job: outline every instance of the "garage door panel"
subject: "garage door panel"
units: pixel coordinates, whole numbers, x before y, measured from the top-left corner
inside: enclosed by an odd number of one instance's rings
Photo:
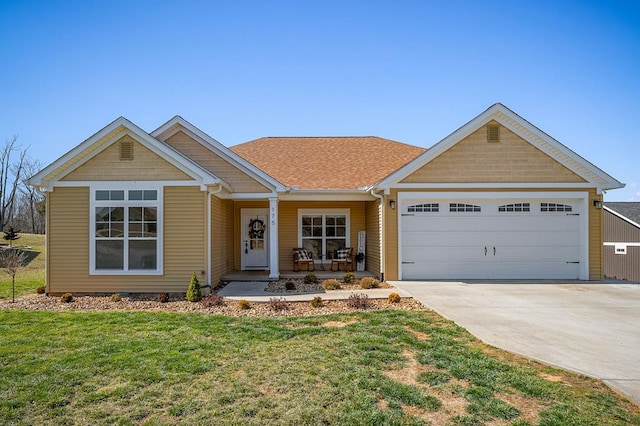
[[[465,231],[442,231],[424,232],[406,232],[402,234],[403,247],[424,247],[425,245],[439,247],[455,246],[459,245],[474,246],[482,246],[486,245],[486,237],[477,233]]]
[[[468,217],[428,216],[410,216],[408,217],[403,217],[403,230],[409,230],[412,232],[421,232],[437,230],[446,231],[472,231],[477,229],[482,226],[483,222],[482,217]]]
[[[500,277],[516,279],[553,279],[562,276],[573,276],[577,277],[579,274],[579,264],[570,264],[551,261],[546,262],[542,261],[535,262],[505,262],[498,265],[497,276]]]
[[[529,231],[497,232],[493,234],[493,240],[490,245],[501,246],[544,246],[546,247],[558,245],[577,245],[576,236],[576,232],[564,230],[556,231],[543,231],[527,230]]]
[[[484,248],[479,246],[459,247],[439,247],[410,248],[406,248],[403,254],[403,261],[412,262],[421,262],[436,261],[451,262],[455,263],[460,262],[456,259],[464,259],[467,261],[472,261],[476,260],[481,261],[485,258],[484,252]]]
[[[479,271],[483,270],[484,266],[483,262],[465,262],[463,265],[455,262],[416,262],[412,264],[403,264],[403,279],[423,279],[426,272],[431,279],[449,279],[453,277],[470,279],[477,275]]]

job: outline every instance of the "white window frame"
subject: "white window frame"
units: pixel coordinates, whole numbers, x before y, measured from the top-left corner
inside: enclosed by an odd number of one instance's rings
[[[345,247],[350,247],[350,233],[351,229],[350,222],[350,209],[348,208],[343,209],[331,208],[325,209],[298,209],[298,247],[303,247],[302,226],[302,216],[323,215],[323,236],[314,238],[321,238],[324,254],[323,259],[315,259],[315,263],[327,262],[330,260],[326,251],[326,222],[325,217],[327,216],[344,215],[346,219],[345,224],[346,228],[345,233]]]
[[[89,229],[90,237],[89,258],[90,262],[89,269],[89,275],[163,275],[163,189],[162,185],[126,183],[103,183],[90,186],[90,204]],[[156,270],[128,270],[128,262],[128,226],[128,207],[153,207],[157,208],[156,245]],[[95,212],[97,206],[124,207],[123,270],[96,269],[96,225]],[[157,200],[128,200],[128,192],[138,190],[152,190],[157,192]],[[124,200],[96,200],[96,191],[124,191]]]

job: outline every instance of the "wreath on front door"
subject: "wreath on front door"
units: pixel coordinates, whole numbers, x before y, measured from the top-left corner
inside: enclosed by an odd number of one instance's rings
[[[257,218],[251,220],[249,224],[249,235],[250,239],[263,239],[266,226],[262,220]]]

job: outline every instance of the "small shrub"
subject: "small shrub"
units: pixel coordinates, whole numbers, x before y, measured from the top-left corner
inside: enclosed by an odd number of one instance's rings
[[[197,302],[202,300],[202,293],[200,285],[195,272],[192,275],[186,294],[186,300],[190,302]]]
[[[394,292],[395,293],[390,293],[388,297],[388,303],[392,303],[391,304],[395,303],[399,303],[401,300],[401,298],[399,294]]]
[[[348,272],[344,275],[343,279],[344,283],[349,284],[354,283],[356,279],[355,274],[352,272]]]
[[[315,274],[313,273],[308,273],[304,278],[304,282],[307,284],[317,284],[319,281]]]
[[[286,281],[285,284],[285,289],[288,291],[294,291],[296,290],[296,286],[294,282],[292,281]]]
[[[202,302],[203,306],[206,308],[217,306],[223,306],[225,305],[224,298],[216,293],[212,293],[207,296],[203,298],[201,302]]]
[[[323,289],[328,290],[337,290],[341,289],[341,286],[339,282],[335,279],[328,279],[324,281],[323,281],[322,285]]]
[[[73,295],[70,293],[66,293],[61,296],[60,301],[64,303],[69,303],[73,301]]]
[[[369,289],[378,288],[380,285],[380,281],[372,277],[365,277],[360,280],[360,287],[363,289]]]
[[[323,301],[321,297],[319,296],[315,296],[310,303],[313,308],[319,308],[323,306]]]
[[[247,310],[251,308],[251,304],[249,301],[242,299],[237,302],[237,307],[242,310]]]
[[[46,287],[44,286],[38,286],[36,289],[37,294],[44,294],[46,290]]]
[[[169,294],[167,293],[160,293],[158,296],[158,301],[162,303],[166,303],[169,302]]]
[[[348,307],[355,309],[366,309],[370,307],[370,301],[367,294],[360,293],[352,293],[349,297],[346,302]]]
[[[282,311],[287,310],[290,308],[289,304],[284,297],[281,298],[273,297],[269,299],[269,308],[274,311]]]
[[[118,302],[122,300],[122,298],[120,294],[119,293],[115,293],[110,296],[110,301],[113,302]]]

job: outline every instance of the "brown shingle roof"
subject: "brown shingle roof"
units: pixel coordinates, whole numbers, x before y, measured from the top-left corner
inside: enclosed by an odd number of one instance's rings
[[[355,189],[368,186],[377,182],[424,152],[424,148],[414,146],[377,137],[266,137],[231,147],[230,149],[287,186],[296,186],[302,189]]]

